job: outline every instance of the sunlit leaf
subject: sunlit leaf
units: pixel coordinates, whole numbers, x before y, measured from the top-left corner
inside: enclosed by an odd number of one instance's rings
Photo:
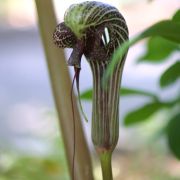
[[[165,39],[161,37],[153,37],[149,39],[147,43],[147,49],[144,55],[141,56],[138,61],[144,61],[156,63],[158,62],[162,62],[166,58],[172,54],[170,53],[172,53],[177,50],[180,50],[180,46],[178,44],[171,41]]]
[[[170,120],[167,126],[167,130],[168,142],[170,148],[174,155],[179,159],[180,159],[180,128],[179,130],[180,126],[180,113],[178,114]]]
[[[148,118],[162,108],[162,104],[159,102],[153,102],[148,104],[147,104],[142,107],[139,108],[129,113],[125,116],[124,123],[127,126],[132,125],[138,123],[143,122],[147,120],[148,120]]]
[[[180,78],[180,61],[178,61],[175,63],[166,70],[165,71],[161,76],[160,79],[160,83],[161,87],[165,87],[172,84],[173,83],[178,79]]]

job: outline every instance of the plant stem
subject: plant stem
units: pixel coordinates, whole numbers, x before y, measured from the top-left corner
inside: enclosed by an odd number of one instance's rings
[[[100,159],[102,171],[103,180],[113,180],[112,169],[111,161],[112,153],[110,152],[103,152],[99,154],[100,158]]]
[[[73,151],[73,130],[71,101],[70,100],[71,81],[67,66],[65,59],[63,50],[57,48],[53,43],[52,36],[55,28],[57,24],[52,2],[54,2],[50,0],[35,0],[37,11],[39,23],[39,27],[45,52],[48,67],[54,99],[59,119],[61,130],[61,132],[65,148],[65,151],[68,163],[69,171],[70,172],[72,167]],[[84,135],[76,100],[76,99],[73,93],[73,98],[74,112],[76,124],[76,132],[75,169],[75,180],[93,180],[92,168],[89,150]]]

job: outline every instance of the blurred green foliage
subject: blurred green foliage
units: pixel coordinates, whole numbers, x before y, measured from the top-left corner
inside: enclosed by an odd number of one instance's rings
[[[171,66],[165,70],[163,74],[161,75],[160,80],[160,86],[163,88],[174,83],[179,79],[180,75],[180,59],[178,60],[176,61],[178,62],[176,62]]]
[[[40,179],[47,180],[69,180],[69,178],[67,166],[64,152],[64,148],[62,142],[58,141],[57,141],[53,143],[54,145],[52,154],[49,154],[41,156],[35,154],[33,155],[23,154],[23,153],[19,151],[15,151],[11,152],[7,150],[3,151],[0,152],[0,180],[42,180]]]
[[[41,180],[39,179],[47,180],[51,179],[52,180],[59,180],[60,177],[65,180],[65,179],[69,179],[67,177],[67,173],[65,173],[63,164],[61,164],[61,162],[55,159],[34,157],[20,157],[16,159],[10,167],[4,170],[1,170],[0,177],[1,180],[12,180],[10,179],[19,180]],[[13,158],[9,155],[10,157],[8,158]]]
[[[179,50],[180,50],[180,48],[177,43],[175,43],[173,42],[157,36],[158,37],[153,37],[148,40],[147,45],[147,51],[139,58],[139,62],[145,62],[145,61],[149,62],[151,59],[151,62],[158,63],[161,61],[165,61],[174,51]]]
[[[164,133],[167,137],[169,147],[175,156],[180,159],[180,133],[179,129],[180,125],[180,114],[179,116],[180,108],[180,59],[177,59],[174,63],[169,66],[159,77],[159,85],[162,91],[166,90],[169,86],[179,87],[179,90],[177,87],[177,94],[174,94],[174,97],[168,99],[168,101],[162,101],[159,94],[155,94],[151,92],[146,92],[142,90],[136,89],[121,88],[121,96],[146,96],[149,98],[149,102],[140,107],[139,107],[132,111],[127,114],[124,119],[124,125],[129,126],[152,119],[150,117],[159,112],[165,109],[168,113],[167,119],[164,119],[168,122],[166,128],[162,127]],[[162,21],[153,25],[140,34],[139,36],[129,41],[124,43],[115,53],[113,57],[112,62],[107,72],[106,77],[108,77],[112,71],[117,62],[123,55],[127,50],[127,49],[141,40],[148,37],[150,38],[146,42],[146,51],[138,58],[137,63],[150,63],[155,65],[159,63],[164,63],[169,60],[170,61],[169,57],[174,53],[178,54],[180,58],[180,9],[175,14],[171,20]],[[92,90],[87,90],[81,94],[81,99],[89,100],[92,96]]]
[[[169,122],[167,126],[167,131],[166,129],[168,139],[169,145],[171,149],[176,156],[176,157],[180,159],[180,148],[179,144],[180,138],[180,129],[179,131],[180,125],[180,113],[177,114],[169,120]]]

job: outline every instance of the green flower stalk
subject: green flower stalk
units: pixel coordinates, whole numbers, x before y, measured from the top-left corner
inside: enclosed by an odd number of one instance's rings
[[[126,56],[120,59],[109,79],[103,83],[104,74],[111,61],[113,54],[122,43],[128,40],[128,29],[125,20],[116,8],[104,3],[92,1],[88,1],[83,3],[71,5],[66,12],[64,18],[64,22],[58,25],[53,35],[55,44],[61,48],[74,48],[68,62],[68,64],[75,67],[76,72],[78,72],[76,77],[77,81],[78,93],[79,91],[79,74],[81,66],[81,56],[84,54],[91,68],[93,77],[93,97],[92,120],[92,140],[96,150],[100,157],[103,175],[103,179],[112,180],[111,157],[112,153],[117,143],[119,135],[119,92],[123,68]]]

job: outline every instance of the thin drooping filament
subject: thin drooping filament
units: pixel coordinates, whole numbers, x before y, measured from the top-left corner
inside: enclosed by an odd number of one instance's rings
[[[77,77],[78,71],[75,70],[75,72],[72,83],[71,88],[70,96],[71,98],[71,105],[72,111],[73,127],[73,148],[72,163],[72,167],[71,171],[72,177],[73,180],[75,179],[74,168],[75,170],[75,157],[76,141],[76,128],[75,115],[74,110],[73,95],[73,89],[75,80]]]
[[[72,167],[71,171],[72,177],[73,180],[75,179],[75,173],[74,175],[75,169],[75,162],[76,146],[76,127],[75,114],[74,110],[73,95],[73,89],[75,81],[76,79],[76,85],[78,93],[78,98],[80,98],[79,95],[79,80],[80,68],[78,68],[74,67],[74,73],[75,71],[71,87],[70,95],[71,99],[72,116],[73,122],[73,148],[72,163]]]

